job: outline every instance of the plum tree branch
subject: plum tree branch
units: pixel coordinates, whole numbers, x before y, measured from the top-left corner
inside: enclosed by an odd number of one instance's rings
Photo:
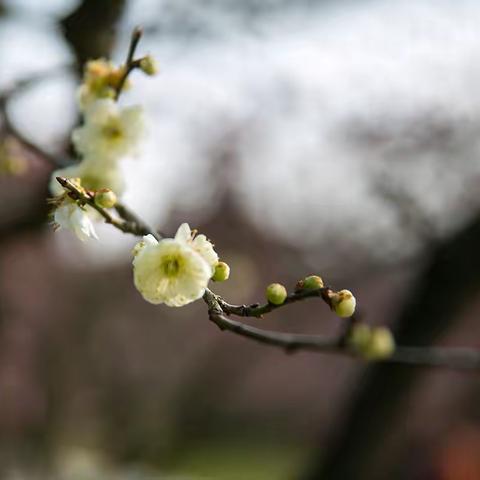
[[[282,305],[265,304],[237,305],[230,304],[209,289],[204,294],[203,299],[207,306],[209,319],[223,331],[227,331],[262,344],[280,348],[289,353],[304,351],[342,355],[362,359],[361,355],[349,347],[345,340],[345,331],[335,336],[329,336],[285,333],[260,329],[229,318],[229,315],[258,318],[288,305],[312,298],[320,298],[330,306],[328,293],[333,291],[328,287],[305,291],[301,290],[290,294]],[[459,370],[476,371],[480,370],[480,350],[469,348],[437,347],[417,347],[397,346],[394,353],[389,357],[379,361],[427,367],[439,367]],[[59,182],[68,192],[71,197],[90,206],[100,213],[106,222],[123,232],[139,236],[151,234],[160,239],[161,235],[151,229],[132,212],[128,210],[127,219],[116,218],[107,210],[95,204],[93,195],[84,191],[68,180],[63,178],[56,178]],[[117,211],[122,212],[122,207],[117,207]]]
[[[203,297],[208,306],[210,320],[222,330],[226,330],[261,343],[282,348],[287,352],[291,353],[302,350],[307,351],[342,354],[348,356],[362,358],[361,356],[346,345],[342,335],[330,337],[325,336],[284,333],[265,330],[250,326],[228,318],[228,313],[232,313],[237,315],[258,317],[257,311],[266,307],[252,306],[253,310],[246,306],[235,306],[234,311],[228,307],[232,307],[208,289]],[[480,351],[471,348],[411,347],[397,346],[394,354],[380,361],[430,367],[442,367],[461,370],[480,370]],[[267,304],[271,307],[267,313],[288,304],[309,298],[322,297],[322,292],[327,289],[317,289],[319,290],[290,294],[288,302],[278,306]]]
[[[294,303],[309,298],[322,298],[330,307],[330,298],[329,293],[334,291],[329,287],[325,287],[323,288],[308,290],[299,290],[289,294],[281,305],[276,305],[271,303],[244,305],[234,305],[227,302],[219,296],[215,295],[216,300],[223,312],[228,315],[232,314],[242,317],[253,317],[260,318],[273,311],[286,305]]]
[[[135,216],[128,210],[121,205],[117,205],[116,210],[120,218],[113,216],[109,210],[101,207],[96,204],[93,193],[80,188],[67,178],[55,177],[60,184],[68,193],[67,193],[72,199],[77,201],[84,205],[88,205],[95,210],[104,218],[105,222],[113,226],[124,233],[129,233],[136,236],[142,236],[152,234],[158,239],[160,238],[159,234],[153,231],[146,223]],[[121,217],[123,213],[124,218]]]

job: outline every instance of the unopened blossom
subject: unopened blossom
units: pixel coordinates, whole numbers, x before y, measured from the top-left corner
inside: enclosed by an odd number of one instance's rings
[[[156,61],[152,56],[148,55],[147,56],[141,59],[139,65],[141,70],[146,74],[150,76],[152,76],[158,73],[158,66]]]
[[[157,242],[150,234],[135,247],[133,263],[135,285],[146,301],[155,304],[164,303],[169,306],[182,306],[192,302],[202,297],[211,276],[211,267],[200,254],[184,241],[180,241],[176,238],[163,239]]]
[[[103,98],[114,98],[117,89],[124,74],[124,67],[117,67],[111,62],[104,59],[88,61],[85,66],[82,86],[78,88],[77,98],[80,109],[84,111],[96,100]],[[124,89],[128,82],[124,84]]]
[[[176,233],[175,240],[184,243],[192,248],[201,255],[211,268],[211,276],[215,273],[215,269],[219,259],[217,253],[215,252],[213,244],[208,240],[206,236],[202,234],[196,236],[196,232],[191,230],[188,223],[182,223]]]
[[[52,174],[49,186],[50,192],[54,197],[64,193],[63,189],[56,179],[56,177],[69,178],[76,178],[80,179],[82,187],[88,190],[92,190],[109,189],[119,195],[124,191],[125,184],[122,172],[116,164],[102,160],[101,158],[87,157],[77,164],[54,171]]]
[[[93,224],[86,207],[81,207],[74,201],[66,197],[60,205],[56,209],[54,215],[54,221],[57,228],[62,229],[70,230],[82,241],[92,238],[98,239]]]
[[[377,327],[372,329],[369,342],[363,353],[367,359],[377,360],[390,357],[395,352],[395,340],[390,330],[385,327]]]
[[[228,280],[228,279],[230,275],[230,268],[228,264],[222,261],[218,262],[215,266],[214,273],[212,277],[212,280],[218,282],[222,282]]]
[[[281,284],[277,283],[273,283],[268,285],[266,289],[266,297],[269,303],[271,303],[275,305],[279,305],[283,304],[286,299],[288,295],[286,288]]]
[[[121,108],[117,103],[110,99],[101,99],[93,102],[86,110],[83,125],[75,129],[72,134],[72,138],[76,151],[83,156],[99,159],[103,161],[115,161],[125,156],[135,154],[138,149],[138,145],[144,134],[144,117],[142,108],[138,106],[127,107]]]
[[[114,207],[117,203],[117,196],[112,190],[108,189],[101,189],[95,193],[94,200],[97,207],[109,209]]]
[[[340,292],[335,292],[330,296],[331,306],[332,310],[341,318],[349,318],[354,314],[356,305],[356,300],[352,293],[348,290],[341,290]]]

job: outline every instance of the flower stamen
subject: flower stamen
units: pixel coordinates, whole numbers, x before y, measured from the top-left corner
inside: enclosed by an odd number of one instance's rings
[[[167,257],[162,261],[161,266],[161,268],[166,276],[170,278],[177,276],[179,272],[180,268],[180,262],[178,258],[174,257]]]

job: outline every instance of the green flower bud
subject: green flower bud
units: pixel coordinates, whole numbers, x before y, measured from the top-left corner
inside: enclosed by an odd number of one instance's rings
[[[341,318],[349,318],[354,314],[356,305],[356,300],[352,293],[348,290],[341,290],[341,291],[334,293],[330,296],[331,306],[332,310]]]
[[[218,282],[222,282],[228,279],[230,274],[230,268],[228,264],[224,262],[220,261],[215,265],[215,271],[213,275],[212,280]]]
[[[377,327],[372,329],[369,341],[364,350],[364,354],[365,358],[375,360],[388,358],[395,352],[395,340],[390,330],[385,327]]]
[[[266,289],[266,295],[268,302],[269,302],[275,305],[282,305],[287,297],[287,292],[286,288],[282,285],[277,283],[274,283],[269,285]]]
[[[117,201],[116,194],[112,191],[108,189],[102,189],[95,193],[94,199],[95,203],[98,207],[105,208],[112,208],[116,205]]]
[[[321,277],[320,277],[316,275],[311,275],[309,276],[308,276],[300,282],[301,286],[302,289],[307,290],[314,290],[319,289],[324,287],[324,283]]]
[[[362,323],[358,323],[353,325],[347,336],[347,344],[355,351],[362,354],[365,352],[369,345],[371,337],[371,328],[367,325]]]
[[[139,64],[142,71],[146,74],[151,76],[155,75],[158,71],[158,67],[157,63],[153,57],[149,55],[140,60],[140,64]]]

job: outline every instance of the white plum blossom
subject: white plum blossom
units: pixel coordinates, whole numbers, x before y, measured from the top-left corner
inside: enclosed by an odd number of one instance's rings
[[[54,216],[54,221],[57,228],[70,230],[82,241],[92,238],[98,239],[98,238],[86,207],[80,207],[75,201],[65,198],[62,203],[56,208]]]
[[[202,234],[196,236],[196,232],[191,230],[187,222],[180,225],[175,236],[175,240],[186,244],[192,248],[204,258],[211,268],[213,276],[215,269],[218,262],[219,258],[214,249],[214,245],[208,240],[206,236]]]
[[[107,161],[114,162],[122,157],[137,153],[139,142],[144,134],[144,116],[142,108],[138,106],[134,106],[122,108],[114,101],[110,99],[100,99],[93,102],[85,111],[84,124],[73,131],[72,138],[76,151],[82,155],[103,162]]]
[[[125,186],[124,178],[118,166],[109,162],[105,162],[100,159],[92,158],[87,157],[77,164],[54,171],[51,177],[49,188],[52,195],[57,196],[64,193],[63,189],[56,179],[56,177],[71,178],[80,178],[81,186],[89,190],[99,190],[105,188],[112,190],[119,196],[123,193]]]
[[[155,304],[164,303],[169,306],[182,306],[201,298],[204,294],[212,274],[211,266],[199,252],[193,248],[191,243],[179,238],[178,237],[165,239],[158,241],[151,235],[147,236],[135,247],[133,264],[135,285],[146,301]]]

